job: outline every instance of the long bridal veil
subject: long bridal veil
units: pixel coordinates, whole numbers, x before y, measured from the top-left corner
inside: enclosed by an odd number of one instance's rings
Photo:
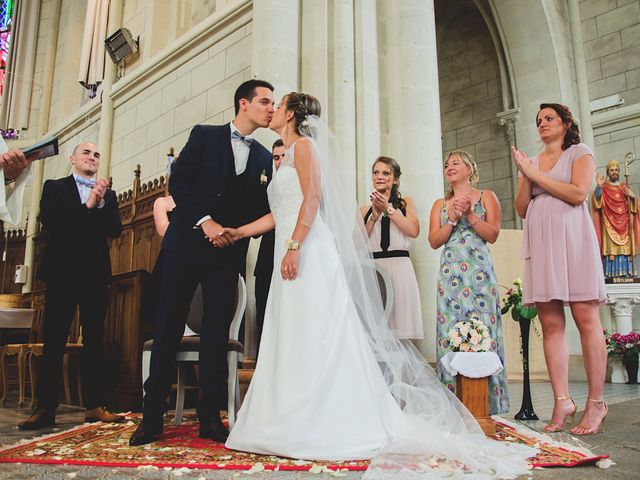
[[[396,340],[386,323],[371,250],[357,204],[344,184],[348,174],[348,165],[340,161],[336,139],[324,121],[316,116],[308,116],[301,129],[313,142],[315,153],[309,187],[310,191],[319,189],[320,208],[309,212],[307,220],[311,223],[316,214],[321,216],[333,234],[354,304],[389,390],[407,418],[406,428],[373,458],[364,478],[373,479],[401,478],[406,479],[446,478],[483,479],[512,478],[528,472],[527,458],[535,454],[536,450],[522,445],[508,444],[487,439],[475,419],[458,399],[440,383],[435,373],[411,342]],[[304,220],[305,212],[300,213]]]

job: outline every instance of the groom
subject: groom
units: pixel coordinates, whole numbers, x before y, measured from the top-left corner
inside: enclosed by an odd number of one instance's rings
[[[169,190],[177,205],[163,241],[164,260],[149,376],[146,382],[142,422],[130,438],[130,446],[152,443],[163,428],[163,415],[166,409],[165,401],[170,389],[177,347],[180,341],[191,300],[198,284],[202,285],[204,308],[199,355],[201,396],[197,409],[200,426],[199,436],[223,443],[229,435],[220,418],[219,411],[226,409],[227,355],[228,332],[235,305],[238,272],[244,271],[248,238],[235,243],[221,232],[224,226],[237,227],[257,219],[269,211],[265,185],[272,174],[271,153],[250,136],[255,130],[269,126],[273,112],[273,85],[261,80],[249,80],[240,85],[235,92],[234,101],[236,116],[232,122],[221,126],[198,125],[193,128],[189,138],[173,168],[169,183]]]

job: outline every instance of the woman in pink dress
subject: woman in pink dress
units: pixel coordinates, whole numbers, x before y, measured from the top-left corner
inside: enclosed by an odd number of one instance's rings
[[[360,209],[375,261],[388,272],[392,282],[395,300],[389,319],[389,327],[398,339],[423,339],[424,335],[421,310],[420,294],[414,269],[409,254],[410,240],[417,237],[419,233],[419,223],[416,213],[414,201],[409,197],[402,197],[399,190],[400,166],[393,158],[383,156],[376,159],[372,167],[372,179],[374,190],[370,196],[371,204]]]
[[[523,303],[536,305],[543,331],[543,344],[546,362],[555,398],[551,421],[544,429],[549,432],[562,431],[567,416],[572,418],[578,409],[569,394],[568,379],[568,366],[569,356],[565,336],[564,305],[568,305],[580,334],[583,355],[588,384],[589,394],[581,421],[571,432],[580,435],[597,433],[607,414],[607,407],[602,398],[606,365],[606,346],[599,315],[599,303],[606,301],[604,279],[596,235],[588,210],[587,198],[593,182],[596,168],[593,151],[581,142],[578,127],[568,107],[557,104],[541,104],[535,121],[545,150],[530,159],[525,153],[512,148],[514,160],[520,173],[515,204],[519,216],[526,219],[522,247],[522,256],[525,262]]]

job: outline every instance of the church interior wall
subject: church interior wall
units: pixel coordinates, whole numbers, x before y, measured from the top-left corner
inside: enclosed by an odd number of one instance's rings
[[[140,37],[141,53],[127,61],[114,88],[114,116],[110,175],[117,193],[129,189],[137,163],[141,165],[143,182],[164,174],[169,146],[179,153],[194,123],[222,123],[233,119],[232,93],[239,83],[252,77],[252,38],[251,1],[236,1],[244,11],[242,25],[234,29],[210,21],[217,13],[235,2],[208,0],[126,0],[123,11],[123,25]],[[542,148],[533,122],[540,101],[564,101],[577,111],[570,31],[564,2],[551,0],[488,0],[502,35],[504,51],[499,52],[473,1],[454,3],[466,5],[467,13],[444,27],[437,22],[441,120],[443,133],[443,153],[455,148],[467,149],[477,157],[481,178],[480,187],[495,190],[501,200],[504,228],[515,227],[513,208],[513,175],[504,128],[495,116],[504,109],[504,85],[498,66],[498,54],[503,54],[511,68],[515,106],[521,110],[516,127],[517,146],[532,156]],[[626,102],[622,108],[593,114],[596,154],[599,165],[630,152],[640,157],[640,0],[582,0],[580,6],[591,100],[618,93]],[[68,175],[68,155],[79,140],[99,141],[99,99],[91,99],[77,81],[78,57],[76,45],[81,41],[87,2],[76,0],[62,0],[48,132],[62,132],[60,156],[46,163],[45,179]],[[400,142],[390,136],[390,104],[398,99],[387,97],[392,70],[386,54],[392,44],[384,20],[385,2],[377,3],[377,36],[367,42],[365,50],[355,53],[355,91],[366,87],[369,110],[364,109],[365,96],[355,102],[355,128],[348,133],[358,160],[352,159],[358,184],[358,199],[362,202],[369,190],[373,152],[398,156],[388,148]],[[359,49],[358,45],[341,43],[329,20],[336,11],[332,2],[301,0],[300,88],[317,94],[331,119],[340,112],[329,100],[343,73],[337,70],[338,53],[327,48]],[[51,0],[42,0],[35,80],[42,77]],[[34,83],[29,128],[23,132],[25,141],[36,134],[41,92]],[[496,251],[496,264],[507,264],[505,259],[518,258],[518,242],[504,241]],[[632,184],[639,193],[640,161],[631,166]],[[498,266],[500,284],[507,284],[516,273]],[[419,211],[423,232],[418,242],[426,241],[428,210]],[[415,166],[401,155],[398,160],[409,175]],[[182,42],[205,24],[210,25],[204,35]],[[407,178],[405,195],[411,195],[417,180]],[[421,283],[424,297],[433,297],[433,288]],[[265,145],[270,146],[271,132],[257,136]],[[414,260],[419,264],[424,245],[420,245]],[[357,28],[350,38],[367,38]],[[179,44],[185,52],[172,54],[172,47]],[[364,141],[372,158],[362,157]],[[356,16],[352,21],[367,25],[366,19]],[[28,208],[29,192],[25,193],[25,218]],[[579,353],[579,345],[572,343],[572,353]],[[432,323],[428,323],[427,336],[433,333]],[[203,39],[211,45],[198,49]],[[435,2],[437,7],[454,2]],[[506,240],[512,232],[505,230]]]
[[[583,37],[585,45],[585,59],[587,67],[590,97],[592,101],[617,94],[624,102],[622,106],[592,113],[592,121],[594,130],[595,150],[599,172],[604,175],[606,163],[611,159],[615,159],[622,163],[625,156],[629,153],[638,160],[629,166],[629,182],[636,195],[640,195],[640,0],[582,0],[580,4]],[[637,305],[633,310],[633,329],[640,330],[640,309]],[[612,327],[608,308],[602,308],[602,314],[606,329]]]
[[[78,46],[82,44],[83,30],[86,12],[86,2],[75,0],[63,0],[61,6],[55,69],[51,99],[49,125],[54,126],[62,123],[65,119],[73,114],[84,104],[89,102],[88,91],[81,87],[78,81],[78,75],[80,60],[79,50]]]
[[[542,147],[535,125],[535,118],[540,103],[544,101],[562,101],[561,81],[550,30],[550,26],[541,0],[524,0],[516,2],[505,0],[492,0],[495,21],[503,34],[505,56],[509,59],[515,86],[514,104],[519,110],[519,119],[515,124],[516,147],[532,156],[538,153]]]
[[[594,112],[592,119],[594,125],[595,145],[598,164],[603,171],[607,161],[611,159],[622,161],[626,153],[632,153],[636,158],[640,157],[640,1],[599,1],[585,0],[580,3],[583,36],[585,41],[585,59],[587,63],[590,96],[592,101],[612,95],[618,95],[624,102],[623,106],[600,112]],[[637,193],[640,187],[640,161],[630,166],[630,183]]]
[[[496,114],[503,111],[503,97],[498,60],[493,40],[479,11],[472,5],[459,8],[459,4],[440,3],[436,6],[460,9],[453,15],[441,14],[444,19],[452,18],[447,25],[438,25],[441,10],[436,9],[436,22],[438,26],[438,68],[440,88],[440,102],[443,144],[443,156],[455,149],[468,150],[476,160],[480,178],[478,188],[493,190],[499,198],[502,209],[502,227],[515,228],[514,196],[510,150],[504,127],[500,125]]]
[[[144,89],[138,94],[115,108],[112,163],[113,184],[115,189],[125,188],[130,184],[132,172],[139,163],[142,167],[142,181],[166,173],[166,155],[171,147],[178,153],[185,144],[192,126],[199,123],[222,123],[233,119],[233,93],[237,85],[250,75],[250,36],[243,27],[227,38],[226,45],[215,44],[178,67],[166,77]]]
[[[547,49],[548,53],[553,53],[555,63],[558,73],[559,99],[561,103],[571,106],[576,117],[580,118],[579,104],[577,90],[575,61],[573,47],[573,41],[568,3],[566,0],[540,0],[543,8],[548,26],[552,49]]]

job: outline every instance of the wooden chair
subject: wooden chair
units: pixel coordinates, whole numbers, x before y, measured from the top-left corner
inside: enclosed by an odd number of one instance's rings
[[[65,402],[70,405],[72,401],[70,383],[70,356],[79,356],[83,353],[82,330],[80,323],[78,311],[76,314],[72,323],[63,356],[63,383],[65,395]],[[32,409],[35,405],[36,401],[35,394],[37,382],[37,359],[43,355],[44,345],[40,337],[39,342],[31,344],[25,347],[25,356],[28,363],[31,388],[31,398],[30,405]],[[79,370],[76,373],[76,382],[78,394],[79,406],[83,405],[81,378]]]
[[[25,401],[26,377],[26,362],[28,347],[31,343],[37,339],[41,329],[41,312],[34,309],[10,308],[3,308],[0,313],[3,318],[3,328],[29,328],[29,334],[28,343],[24,344],[8,344],[0,347],[0,369],[2,377],[3,389],[3,395],[0,401],[1,406],[5,403],[9,387],[9,378],[8,359],[13,356],[17,357],[18,384],[19,396],[19,406],[22,407]]]
[[[229,429],[234,425],[236,412],[240,404],[240,395],[238,371],[238,361],[244,349],[243,344],[238,341],[240,326],[246,306],[247,298],[246,284],[243,278],[239,275],[237,289],[235,310],[229,331],[228,352],[227,358],[229,371],[228,378],[228,407]],[[183,337],[179,345],[176,360],[178,367],[175,420],[175,425],[181,425],[184,407],[184,400],[186,387],[184,371],[181,367],[181,363],[193,363],[199,360],[200,337],[195,335],[190,337]],[[202,312],[202,292],[199,286],[194,296],[186,322],[194,332],[199,333],[201,328]],[[145,342],[143,349],[142,370],[142,378],[143,386],[149,375],[151,352],[153,340]]]

